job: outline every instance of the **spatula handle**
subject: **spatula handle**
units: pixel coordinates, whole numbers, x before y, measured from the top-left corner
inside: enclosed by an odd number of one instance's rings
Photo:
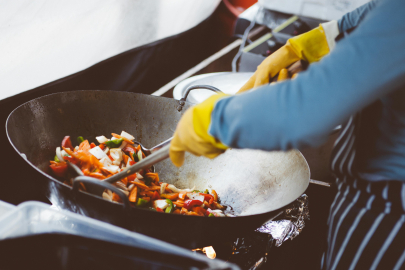
[[[110,183],[114,183],[142,169],[151,167],[153,165],[159,162],[168,158],[169,158],[169,152],[170,144],[167,144],[159,150],[146,157],[140,161],[133,165],[124,169],[124,170],[102,181]]]

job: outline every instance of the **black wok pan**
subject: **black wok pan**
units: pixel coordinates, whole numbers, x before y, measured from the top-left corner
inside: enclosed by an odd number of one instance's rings
[[[80,191],[75,191],[49,174],[49,161],[55,156],[55,148],[59,146],[64,136],[69,135],[73,138],[81,136],[95,142],[95,136],[103,135],[108,136],[113,132],[118,133],[124,130],[135,136],[137,140],[147,147],[151,147],[171,137],[183,112],[177,111],[178,102],[172,99],[125,92],[93,91],[77,91],[53,94],[32,100],[15,109],[10,115],[6,124],[8,138],[15,149],[30,165],[41,173],[46,184],[45,193],[51,202],[58,207],[88,216],[189,248],[202,247],[220,239],[232,238],[254,229],[275,216],[279,209],[292,202],[305,191],[309,183],[309,168],[303,156],[298,151],[282,152],[268,152],[252,150],[229,150],[224,154],[213,160],[186,155],[185,165],[179,169],[174,166],[167,160],[156,165],[156,171],[159,172],[161,181],[172,183],[179,188],[215,189],[223,203],[233,208],[238,217],[220,218],[212,218],[164,214],[107,201],[99,197]],[[191,106],[186,103],[185,108]]]

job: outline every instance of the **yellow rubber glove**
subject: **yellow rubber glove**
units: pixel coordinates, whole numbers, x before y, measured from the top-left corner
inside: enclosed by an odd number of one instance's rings
[[[258,66],[256,71],[248,81],[237,93],[241,93],[250,89],[269,83],[269,79],[275,76],[282,69],[287,67],[300,59],[305,60],[310,63],[318,61],[330,51],[323,27],[321,25],[318,27],[308,32],[290,39],[289,39],[285,45],[269,56]]]
[[[212,96],[203,102],[188,109],[182,117],[179,122],[170,145],[170,157],[174,166],[181,167],[184,161],[185,150],[197,156],[201,156],[202,155],[209,158],[214,158],[225,151],[228,147],[221,143],[208,133],[208,131],[211,121],[211,114],[217,101],[229,95],[220,94]]]

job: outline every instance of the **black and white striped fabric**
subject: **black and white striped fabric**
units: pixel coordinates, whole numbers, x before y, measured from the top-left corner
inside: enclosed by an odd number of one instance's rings
[[[400,181],[388,181],[372,182],[361,179],[357,176],[355,160],[356,152],[356,135],[360,126],[361,114],[357,114],[349,119],[343,127],[332,152],[331,167],[336,177],[336,183],[338,190],[337,194],[331,206],[328,222],[327,248],[322,259],[322,269],[405,269],[405,184]]]

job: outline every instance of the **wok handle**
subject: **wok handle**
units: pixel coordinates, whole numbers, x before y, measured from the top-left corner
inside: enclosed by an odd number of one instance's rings
[[[123,202],[124,210],[129,211],[131,206],[130,205],[128,198],[125,193],[124,193],[119,189],[113,185],[107,182],[103,181],[101,181],[98,179],[86,176],[78,176],[74,179],[72,187],[72,192],[74,193],[74,197],[76,197],[76,193],[80,191],[79,190],[80,183],[82,183],[89,186],[93,185],[99,188],[101,187],[105,189],[107,189],[117,194]]]
[[[205,89],[213,91],[217,93],[223,93],[222,91],[217,88],[213,86],[207,85],[193,85],[189,87],[188,87],[183,96],[179,101],[179,105],[177,108],[178,112],[182,110],[184,105],[185,105],[185,101],[186,101],[189,94],[192,90],[199,89]]]

